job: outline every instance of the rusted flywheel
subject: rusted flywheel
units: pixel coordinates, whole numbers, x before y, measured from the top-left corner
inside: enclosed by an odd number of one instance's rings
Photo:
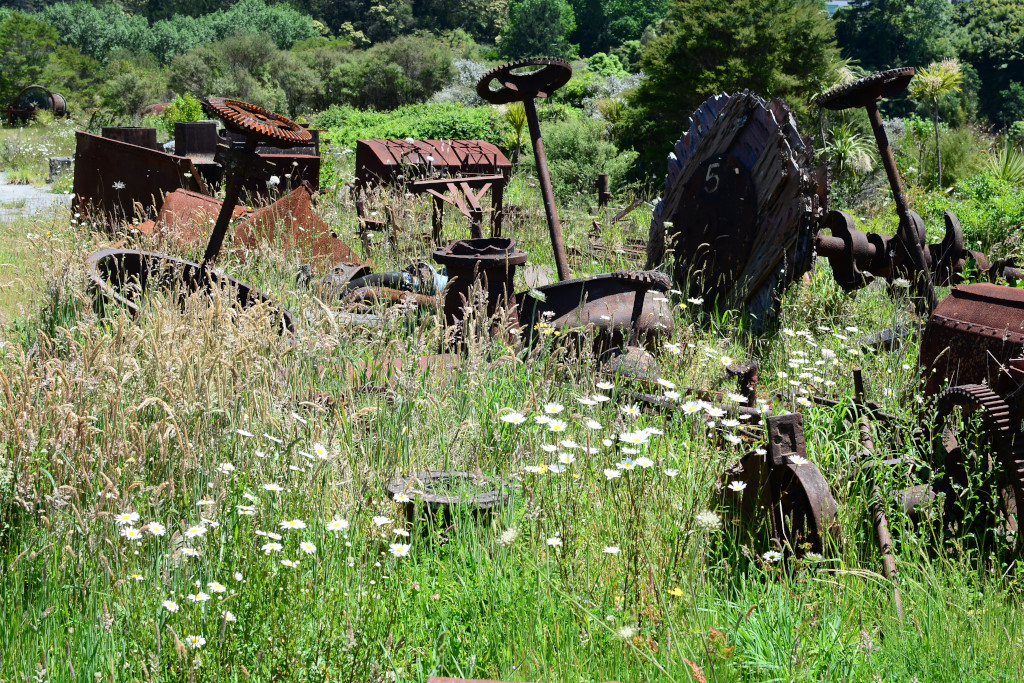
[[[247,137],[257,137],[281,147],[295,146],[310,142],[312,138],[308,131],[289,119],[253,104],[237,100],[217,97],[212,97],[202,103],[204,110],[210,115],[219,118],[228,130]]]
[[[950,388],[939,397],[936,407],[937,417],[933,453],[934,464],[939,473],[939,478],[934,485],[935,492],[946,494],[946,513],[952,520],[959,521],[970,515],[987,530],[997,529],[1007,533],[1016,533],[1018,528],[1017,511],[1024,498],[1024,436],[1013,422],[1010,405],[984,385],[968,384]],[[972,422],[972,415],[977,415],[977,422]]]

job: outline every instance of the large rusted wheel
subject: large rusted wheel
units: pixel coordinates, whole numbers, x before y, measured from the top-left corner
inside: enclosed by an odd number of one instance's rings
[[[309,143],[313,139],[309,132],[294,122],[282,116],[252,104],[237,100],[215,97],[203,102],[203,107],[207,114],[219,118],[229,130],[247,137],[254,137],[282,148]]]
[[[783,290],[813,265],[814,239],[827,208],[827,179],[825,171],[814,167],[814,151],[809,141],[800,135],[793,114],[782,100],[767,101],[750,92],[710,98],[692,114],[689,130],[679,139],[669,157],[664,190],[652,216],[647,249],[647,269],[656,268],[671,255],[674,260],[672,278],[676,287],[704,300],[704,306],[739,311],[748,318],[748,328],[756,333],[774,321]]]
[[[536,97],[545,98],[568,82],[573,74],[570,63],[563,59],[551,57],[535,57],[502,65],[487,72],[477,84],[477,93],[484,100],[493,104],[504,104]],[[498,88],[491,88],[496,81]]]
[[[932,489],[945,495],[945,513],[954,531],[974,531],[976,535],[994,531],[1001,535],[1016,535],[1018,527],[1017,511],[1024,500],[1024,436],[1017,425],[1013,425],[1008,404],[988,388],[978,383],[951,387],[939,397],[936,407],[937,416],[932,448],[933,467],[938,475]]]

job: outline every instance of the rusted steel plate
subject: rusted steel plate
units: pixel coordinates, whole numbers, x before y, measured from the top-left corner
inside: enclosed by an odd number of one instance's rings
[[[151,222],[138,226],[145,232],[149,232],[159,239],[166,239],[183,246],[190,246],[207,238],[222,207],[222,202],[217,198],[187,190],[177,190],[167,195],[155,222]],[[233,213],[233,218],[237,218],[248,212],[244,207],[237,206]]]
[[[76,131],[76,146],[73,190],[74,202],[78,210],[92,219],[110,223],[130,222],[156,214],[162,206],[165,195],[181,188],[208,195],[207,189],[190,160],[150,149],[89,134],[83,131]]]
[[[497,146],[487,142],[478,140],[427,140],[368,139],[357,141],[356,156],[356,183],[365,186],[380,183],[403,183],[421,178],[439,176],[448,177],[460,174],[478,174],[501,175],[507,180],[511,173],[511,163]]]
[[[257,210],[235,228],[235,240],[251,248],[263,241],[274,243],[282,243],[285,249],[298,251],[302,258],[329,267],[337,263],[364,263],[345,242],[338,237],[313,210],[313,189],[304,182],[287,195],[270,205]]]
[[[926,380],[926,394],[933,395],[941,390],[947,381],[953,384],[997,384],[1001,366],[1005,366],[1009,360],[1024,355],[1024,289],[985,283],[955,286],[949,296],[941,302],[929,319],[923,333],[920,354],[920,364]]]

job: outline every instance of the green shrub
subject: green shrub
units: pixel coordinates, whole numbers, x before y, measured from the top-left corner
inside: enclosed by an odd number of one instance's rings
[[[445,103],[441,104],[420,104],[404,106],[389,112],[368,111],[346,106],[334,106],[314,118],[314,125],[328,130],[326,137],[333,145],[354,149],[356,140],[362,138],[469,139],[479,139],[498,144],[502,141],[506,125],[500,111],[491,107],[470,108],[457,104]]]
[[[599,52],[588,58],[587,62],[589,70],[601,76],[617,75],[622,76],[626,74],[623,64],[620,60],[618,56]]]
[[[556,196],[563,202],[568,202],[579,195],[592,195],[598,173],[609,173],[612,188],[621,188],[638,154],[633,151],[619,151],[606,137],[606,128],[604,122],[594,119],[573,117],[546,124],[542,130],[545,150]]]
[[[551,96],[552,102],[565,104],[577,108],[583,108],[586,101],[596,98],[604,79],[601,75],[593,71],[589,70],[575,73],[570,81]]]
[[[325,85],[327,92],[332,94],[332,103],[350,105],[363,108],[390,109],[425,101],[432,95],[453,81],[456,74],[453,62],[454,55],[450,46],[444,42],[427,36],[402,36],[390,42],[378,44],[365,51],[347,53],[344,59],[333,68]]]
[[[161,126],[168,137],[174,138],[175,123],[197,121],[204,119],[201,102],[189,92],[182,95],[177,95],[161,115]]]
[[[986,171],[957,182],[952,193],[931,192],[913,205],[930,225],[941,226],[943,210],[952,210],[960,220],[970,247],[987,251],[993,246],[1016,237],[1024,225],[1024,186],[1013,184]]]

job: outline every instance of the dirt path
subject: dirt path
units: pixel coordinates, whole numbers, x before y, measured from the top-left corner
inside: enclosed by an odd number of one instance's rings
[[[8,184],[4,173],[0,172],[0,221],[8,221],[19,217],[42,213],[50,211],[57,206],[65,206],[69,204],[71,198],[70,194],[51,194],[48,186],[37,187],[30,185],[16,185]]]

